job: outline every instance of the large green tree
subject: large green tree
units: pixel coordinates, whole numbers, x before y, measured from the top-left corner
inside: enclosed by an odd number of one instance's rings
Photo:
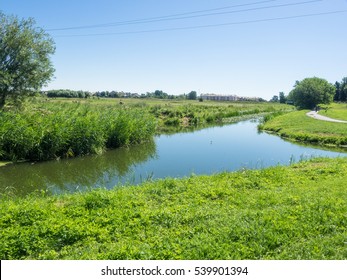
[[[190,100],[196,100],[197,98],[197,92],[196,91],[192,91],[189,93],[188,94],[187,98]]]
[[[39,90],[52,78],[54,71],[50,58],[55,51],[54,42],[44,30],[36,26],[34,19],[20,19],[14,16],[7,16],[0,12],[0,108],[2,108],[9,99],[15,102],[21,102],[24,97],[34,94]]]
[[[316,77],[311,78],[307,78],[295,84],[294,89],[290,93],[288,99],[292,100],[294,101],[294,105],[302,109],[312,109],[319,104],[327,104],[332,103],[335,92],[335,87],[324,79]]]

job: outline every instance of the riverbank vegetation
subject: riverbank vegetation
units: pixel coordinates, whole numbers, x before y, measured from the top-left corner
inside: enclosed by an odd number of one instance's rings
[[[189,101],[172,101],[127,99],[120,101],[101,99],[79,101],[70,99],[37,99],[22,105],[20,108],[7,107],[0,112],[0,159],[14,161],[25,160],[36,161],[98,153],[108,148],[115,148],[149,140],[154,134],[183,127],[197,127],[212,124],[235,121],[235,119],[256,114],[287,110],[291,107],[282,104],[260,103],[221,103]]]
[[[347,178],[347,158],[337,159],[315,159],[286,167],[280,166],[259,170],[243,170],[232,173],[223,173],[210,176],[193,176],[182,179],[168,179],[112,190],[98,190],[71,195],[47,196],[43,193],[22,198],[14,198],[2,197],[0,205],[0,259],[7,259],[321,259],[347,259],[347,236],[345,230],[347,226],[347,195],[345,185]]]
[[[261,130],[275,133],[282,137],[297,141],[320,145],[331,146],[341,146],[345,147],[347,144],[347,124],[343,123],[327,122],[308,117],[306,114],[308,110],[301,110],[278,116],[265,118],[264,124],[259,125],[259,129]],[[341,115],[341,113],[331,114],[335,116],[337,114]]]
[[[4,160],[9,160],[13,161],[24,160],[38,161],[62,157],[70,157],[95,153],[100,153],[107,148],[114,148],[141,142],[149,139],[155,133],[156,121],[153,116],[142,110],[135,108],[131,110],[123,109],[115,110],[109,106],[97,107],[90,104],[68,103],[62,103],[58,104],[50,103],[33,103],[18,109],[5,110],[0,112],[0,158]]]

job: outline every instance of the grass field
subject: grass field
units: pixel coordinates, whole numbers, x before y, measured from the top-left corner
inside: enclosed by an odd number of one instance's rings
[[[343,120],[347,121],[347,104],[345,103],[333,103],[326,107],[328,108],[327,110],[323,109],[319,111],[319,114],[332,118],[336,119]]]
[[[278,166],[261,170],[245,170],[233,173],[224,173],[211,176],[194,176],[183,179],[168,179],[110,191],[98,190],[86,193],[48,197],[43,194],[24,198],[14,198],[2,197],[0,205],[0,259],[7,259],[347,259],[347,194],[346,190],[347,172],[347,158],[341,159],[317,159],[285,167]]]
[[[347,124],[343,123],[336,123],[317,120],[306,116],[307,111],[303,110],[289,113],[271,118],[267,118],[265,122],[259,126],[259,129],[276,133],[282,137],[291,139],[297,141],[305,142],[319,145],[334,146],[347,146]],[[333,112],[334,109],[327,110]],[[336,115],[332,113],[332,115]]]

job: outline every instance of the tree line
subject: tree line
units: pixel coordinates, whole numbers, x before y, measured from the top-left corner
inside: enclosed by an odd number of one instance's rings
[[[175,95],[171,95],[161,90],[156,90],[153,92],[142,93],[142,94],[128,92],[108,91],[98,91],[93,93],[89,91],[76,90],[64,89],[60,89],[56,90],[49,90],[41,93],[44,95],[51,98],[88,98],[92,97],[111,98],[146,98],[169,99],[180,99],[197,100],[197,91],[192,91],[187,94]]]
[[[92,96],[92,93],[88,91],[84,91],[80,90],[76,91],[67,89],[61,89],[57,90],[50,90],[42,93],[48,97],[54,98],[58,97],[71,98],[87,98]]]

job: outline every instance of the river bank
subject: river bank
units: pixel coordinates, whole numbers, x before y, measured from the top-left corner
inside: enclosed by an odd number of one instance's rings
[[[312,118],[306,115],[309,111],[301,110],[303,111],[297,111],[266,119],[264,123],[259,126],[259,129],[263,131],[268,131],[276,134],[284,138],[305,143],[311,143],[317,145],[325,146],[346,147],[347,145],[347,123],[328,122]]]
[[[0,253],[1,259],[335,259],[347,259],[346,239],[347,211],[345,183],[347,179],[347,158],[338,159],[316,159],[292,165],[288,167],[277,166],[260,170],[245,170],[208,176],[193,176],[182,179],[168,179],[144,183],[138,186],[116,189],[111,191],[99,190],[71,195],[50,196],[46,197],[44,193],[20,198],[2,197],[0,205],[0,234],[1,238]]]

